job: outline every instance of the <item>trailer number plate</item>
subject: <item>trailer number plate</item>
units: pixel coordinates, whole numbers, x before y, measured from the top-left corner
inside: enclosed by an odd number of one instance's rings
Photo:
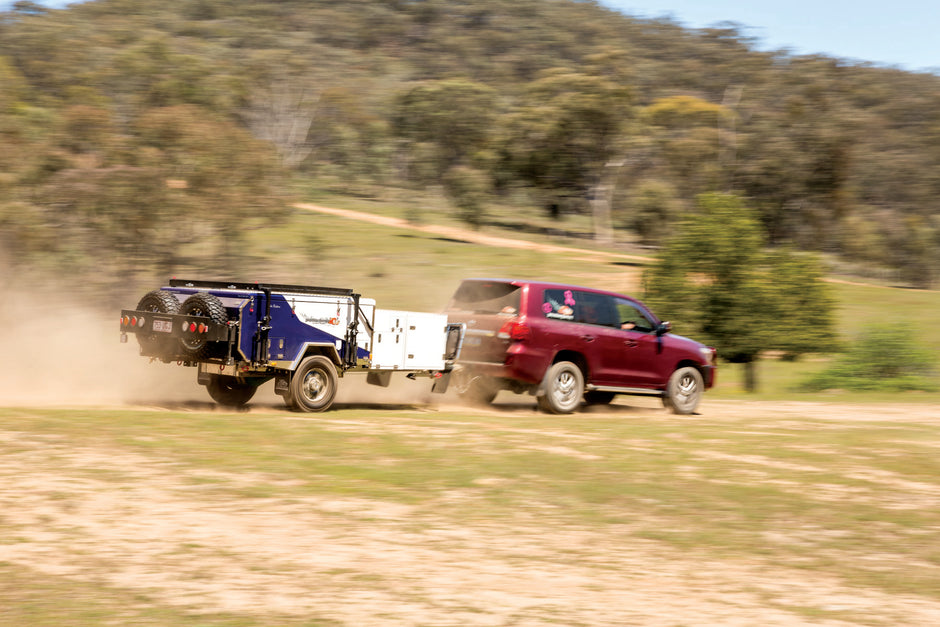
[[[152,327],[153,331],[157,332],[172,333],[172,322],[164,320],[153,320]]]

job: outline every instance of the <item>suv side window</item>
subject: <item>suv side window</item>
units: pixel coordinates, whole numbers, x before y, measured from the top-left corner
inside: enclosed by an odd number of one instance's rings
[[[651,333],[654,329],[654,324],[647,315],[633,302],[624,299],[616,298],[615,304],[619,321],[619,326],[624,329],[647,333]]]
[[[574,321],[575,317],[575,308],[577,304],[576,294],[572,290],[556,289],[546,289],[543,293],[543,298],[542,311],[546,318],[568,321]]]
[[[546,318],[589,324],[620,328],[621,317],[614,299],[607,295],[567,289],[546,289],[543,293],[542,311]]]
[[[575,292],[578,303],[576,310],[576,321],[581,323],[605,326],[617,328],[619,324],[617,314],[612,298],[606,295],[589,292]]]

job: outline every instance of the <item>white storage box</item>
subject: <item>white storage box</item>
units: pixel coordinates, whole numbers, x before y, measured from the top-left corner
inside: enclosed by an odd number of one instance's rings
[[[423,370],[443,370],[445,363],[447,315],[441,314],[376,309],[374,318],[371,369]]]

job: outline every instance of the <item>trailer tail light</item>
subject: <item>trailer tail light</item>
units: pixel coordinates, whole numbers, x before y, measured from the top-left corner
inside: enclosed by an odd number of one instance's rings
[[[506,339],[517,342],[528,341],[531,337],[531,328],[524,322],[512,320],[504,324],[498,333],[498,338]]]
[[[132,327],[143,327],[145,323],[145,317],[129,316],[125,315],[120,318],[120,324],[123,328]]]

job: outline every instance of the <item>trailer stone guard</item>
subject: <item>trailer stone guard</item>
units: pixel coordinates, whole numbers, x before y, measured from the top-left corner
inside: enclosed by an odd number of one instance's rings
[[[197,380],[219,404],[238,407],[247,404],[262,383],[275,379],[275,392],[282,396],[287,406],[300,411],[323,411],[331,407],[340,379],[347,374],[364,373],[369,384],[388,386],[393,372],[405,372],[409,378],[433,377],[433,392],[444,393],[462,345],[465,325],[448,322],[447,315],[379,309],[374,300],[344,288],[172,279],[168,285],[145,295],[134,309],[122,309],[120,322],[121,342],[127,342],[130,334],[136,335],[142,357],[197,368]]]

